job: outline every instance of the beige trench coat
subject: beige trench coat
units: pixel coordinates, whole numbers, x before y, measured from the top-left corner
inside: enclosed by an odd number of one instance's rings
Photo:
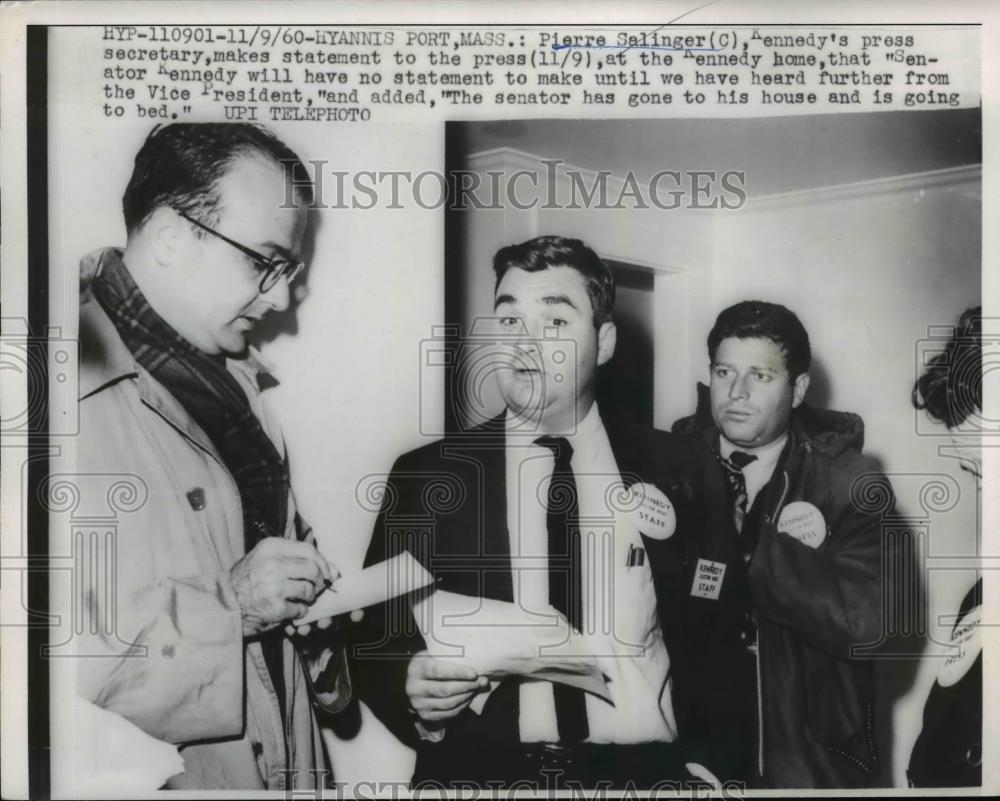
[[[283,729],[277,698],[258,643],[243,641],[241,616],[228,570],[244,553],[243,520],[238,488],[209,440],[176,399],[133,359],[105,312],[84,286],[81,301],[80,431],[77,469],[82,473],[130,474],[145,484],[149,497],[141,508],[122,517],[113,545],[116,549],[116,593],[85,586],[85,617],[92,622],[114,619],[113,631],[89,633],[80,644],[89,658],[79,659],[79,693],[99,706],[124,716],[154,737],[180,745],[186,771],[168,781],[168,788],[231,789],[305,789],[320,784],[325,761],[320,733],[312,707],[311,687],[298,652],[287,638],[284,644],[284,673],[288,715]],[[339,711],[349,700],[350,686],[342,651],[329,648],[309,667],[314,676],[333,659],[338,673],[333,691],[315,698],[329,711]],[[246,390],[254,410],[281,453],[284,446],[262,407],[257,381],[258,361],[229,361],[229,369]],[[81,262],[82,283],[99,268],[101,258],[115,258],[115,251],[102,251]],[[290,499],[285,537],[296,537],[296,511]]]

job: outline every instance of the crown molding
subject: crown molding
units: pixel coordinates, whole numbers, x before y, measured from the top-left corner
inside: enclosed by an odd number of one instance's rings
[[[972,182],[982,183],[982,164],[974,164],[950,168],[899,175],[843,184],[829,185],[800,190],[747,197],[747,202],[741,212],[815,203],[832,202],[873,195],[911,192]],[[509,147],[502,147],[472,154],[466,159],[469,169],[481,170],[511,168],[536,171],[549,176],[551,168],[545,165],[545,161],[559,161],[555,177],[565,179],[565,173],[574,172],[595,180],[601,172]],[[621,192],[626,178],[608,172],[603,172],[608,190]]]
[[[879,195],[912,192],[972,182],[980,183],[982,178],[982,164],[975,164],[951,168],[900,175],[844,184],[825,186],[802,190],[749,197],[742,211],[752,211],[817,203],[825,203]]]

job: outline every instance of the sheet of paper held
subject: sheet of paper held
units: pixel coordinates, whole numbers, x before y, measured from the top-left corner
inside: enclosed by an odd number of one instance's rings
[[[406,550],[394,557],[371,566],[357,573],[343,575],[319,595],[306,614],[293,622],[299,625],[364,608],[422,588],[433,583],[433,576]]]
[[[534,613],[512,603],[458,594],[438,589],[432,594],[412,603],[414,614],[431,656],[452,657],[474,667],[478,673],[494,680],[513,675],[558,682],[579,688],[612,702],[604,677],[584,636],[571,627],[565,617],[551,606]]]

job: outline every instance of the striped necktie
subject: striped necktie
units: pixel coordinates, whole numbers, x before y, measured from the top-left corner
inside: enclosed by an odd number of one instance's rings
[[[723,465],[733,498],[733,518],[737,531],[742,533],[743,523],[748,510],[748,496],[743,468],[758,458],[754,455],[739,451],[733,451],[728,458],[720,456],[720,461]],[[745,553],[745,559],[750,557]]]

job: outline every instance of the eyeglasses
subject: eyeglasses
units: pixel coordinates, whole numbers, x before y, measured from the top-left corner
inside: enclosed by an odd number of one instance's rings
[[[295,280],[304,268],[304,263],[300,260],[293,260],[277,257],[268,257],[225,236],[217,231],[182,212],[178,211],[179,215],[192,224],[216,237],[242,252],[251,259],[262,273],[259,288],[260,293],[264,294],[271,290],[283,276],[290,284]]]

